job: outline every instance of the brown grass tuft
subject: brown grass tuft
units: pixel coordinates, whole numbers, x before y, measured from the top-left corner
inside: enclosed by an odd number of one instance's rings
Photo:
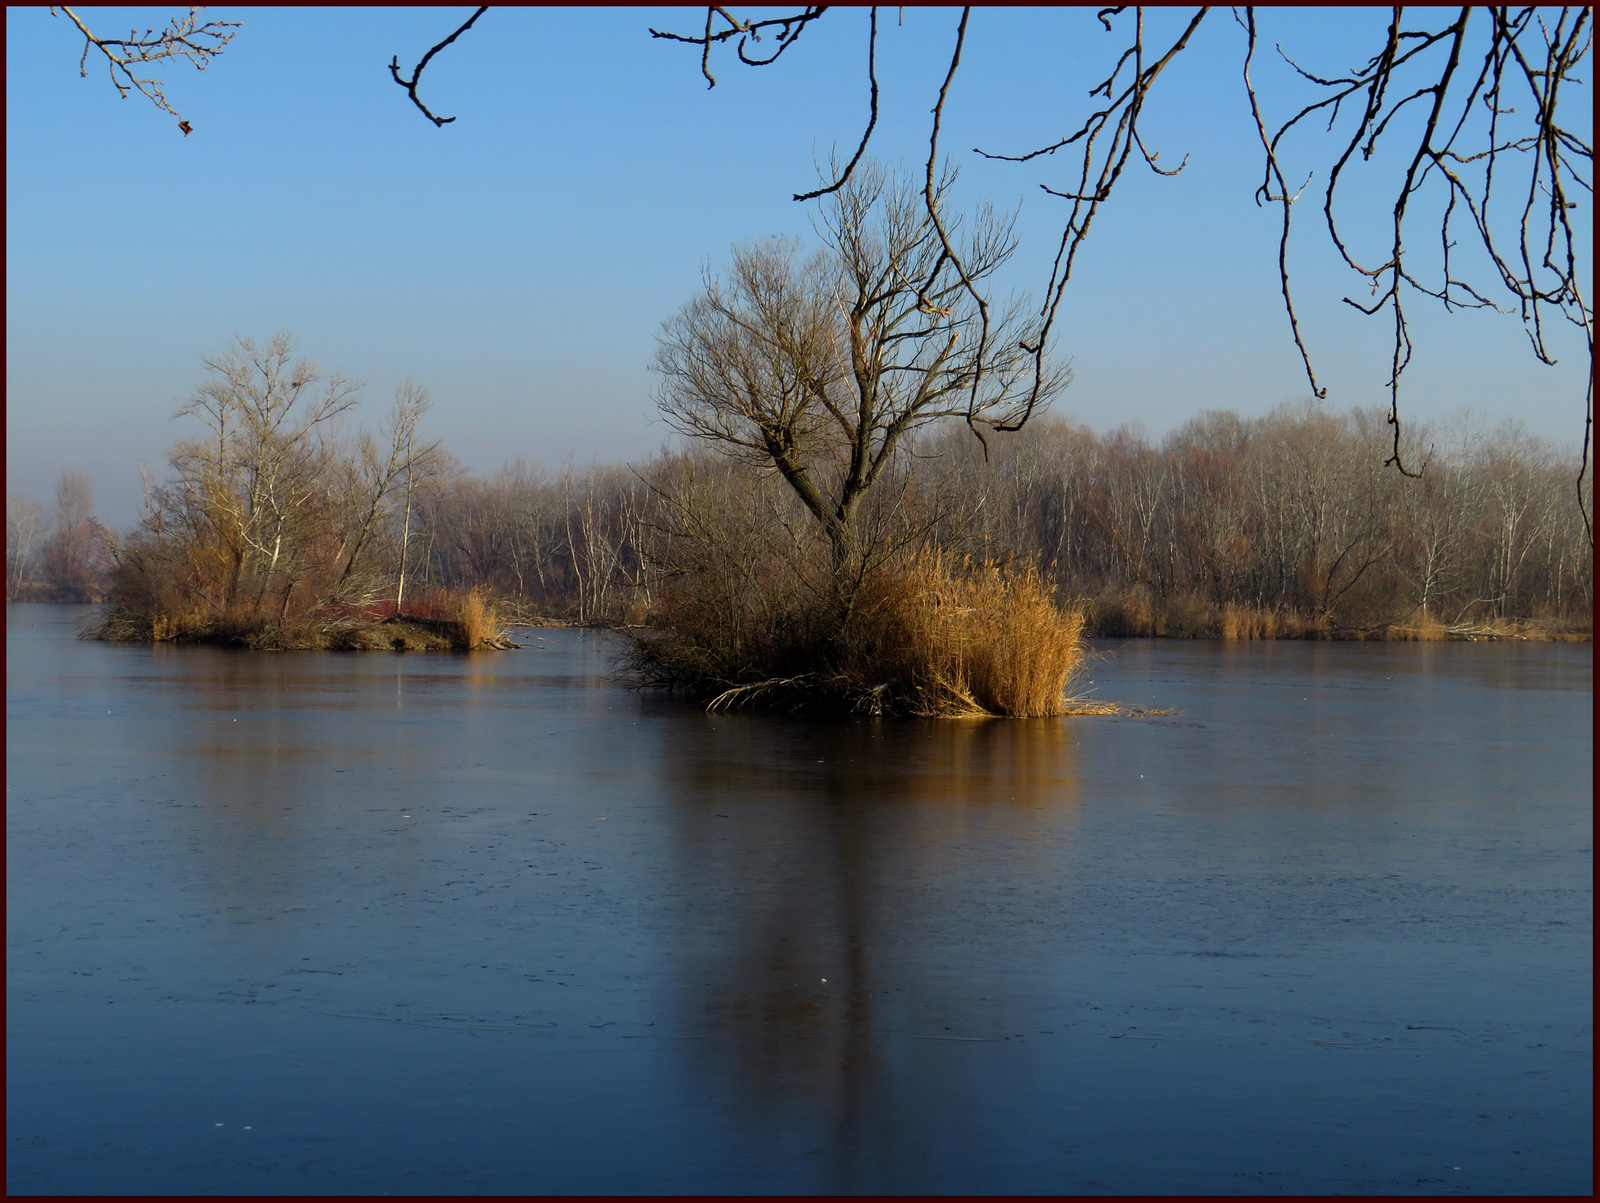
[[[1061,607],[1035,566],[972,565],[926,547],[892,569],[881,570],[862,582],[843,621],[824,598],[747,591],[732,611],[713,590],[680,589],[663,597],[662,630],[633,634],[623,663],[635,683],[682,686],[709,698],[713,710],[752,705],[826,709],[872,715],[1036,717],[1096,711],[1066,696],[1066,686],[1084,663],[1083,616],[1076,607]]]
[[[1065,687],[1083,664],[1083,616],[1078,610],[1061,608],[1033,565],[1008,570],[992,564],[958,564],[936,550],[923,549],[905,571],[885,580],[875,596],[864,599],[861,646],[851,676],[882,681],[877,691],[895,694],[905,710],[921,715],[1039,717],[1062,714],[1069,708]]]
[[[1424,642],[1446,641],[1451,636],[1446,628],[1428,608],[1419,607],[1408,624],[1390,624],[1382,630],[1383,641]]]
[[[457,650],[471,650],[500,646],[502,621],[480,589],[473,589],[460,600],[454,616],[455,629],[453,642]]]
[[[1219,637],[1225,640],[1257,640],[1278,638],[1284,626],[1281,615],[1272,611],[1230,604],[1223,607],[1219,622]]]

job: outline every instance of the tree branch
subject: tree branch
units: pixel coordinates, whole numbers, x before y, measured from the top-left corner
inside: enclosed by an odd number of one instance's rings
[[[417,88],[421,74],[433,57],[467,31],[487,10],[488,6],[481,6],[457,29],[445,39],[431,48],[419,62],[408,79],[403,78],[400,73],[397,56],[393,57],[389,67],[393,79],[396,84],[406,89],[413,103],[437,128],[454,121],[456,117],[439,117],[434,115],[417,95]]]
[[[162,80],[137,75],[133,68],[140,64],[185,58],[201,73],[232,39],[243,23],[224,21],[200,21],[201,6],[190,7],[187,17],[172,19],[163,31],[148,29],[142,35],[131,29],[127,39],[109,39],[96,36],[72,8],[62,6],[59,11],[65,14],[86,40],[80,60],[80,77],[87,77],[87,63],[91,50],[99,50],[105,57],[110,80],[123,100],[136,90],[161,110],[178,119],[178,127],[186,137],[192,132],[192,125],[179,114],[166,97]],[[58,9],[53,5],[50,10],[53,17]]]

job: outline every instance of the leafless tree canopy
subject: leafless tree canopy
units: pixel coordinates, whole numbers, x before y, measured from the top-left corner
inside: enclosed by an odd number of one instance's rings
[[[176,443],[169,456],[170,477],[148,491],[146,514],[136,530],[117,545],[112,601],[153,627],[148,634],[164,639],[159,623],[188,630],[222,626],[248,633],[289,624],[325,624],[399,600],[413,494],[438,468],[439,447],[417,439],[417,426],[429,406],[426,392],[409,380],[397,389],[394,410],[377,435],[344,436],[341,423],[359,401],[361,386],[296,355],[290,336],[282,332],[263,344],[243,337],[225,354],[203,361],[209,376],[177,413],[203,431]]]
[[[39,505],[30,498],[14,495],[7,498],[6,514],[7,528],[7,600],[25,600],[39,574],[38,545],[42,532],[42,513]]]
[[[1418,481],[1383,469],[1381,450],[1391,438],[1382,411],[1337,413],[1309,404],[1249,420],[1224,411],[1199,416],[1156,445],[1127,430],[1100,435],[1050,417],[994,444],[991,458],[957,425],[927,430],[865,502],[863,544],[892,552],[908,535],[974,561],[1036,563],[1061,598],[1088,600],[1092,631],[1119,635],[1481,633],[1492,624],[1590,629],[1594,554],[1569,493],[1577,459],[1508,425],[1408,423],[1406,451],[1435,447],[1428,473]],[[592,623],[644,623],[683,580],[694,579],[718,629],[773,627],[762,606],[828,597],[827,539],[780,475],[703,446],[636,465],[599,465],[548,472],[519,463],[485,476],[469,476],[409,427],[415,387],[370,439],[339,442],[322,482],[325,500],[303,509],[257,614],[325,624],[362,614],[393,615],[401,570],[406,613],[429,613],[437,598],[481,588],[517,611]],[[225,518],[247,491],[240,472],[221,498],[185,488],[178,474],[152,486],[150,512],[139,529],[112,538],[90,513],[88,484],[70,474],[59,506],[11,496],[7,504],[8,596],[14,600],[95,601],[110,587],[110,600],[176,614],[224,612],[234,553]],[[237,606],[251,612],[265,561],[256,557],[245,566]]]
[[[1428,473],[1418,481],[1383,469],[1381,451],[1391,435],[1381,410],[1338,413],[1307,404],[1250,420],[1225,411],[1201,415],[1155,445],[1126,430],[1100,435],[1051,417],[994,444],[991,458],[956,424],[924,430],[910,456],[863,506],[890,533],[909,528],[957,556],[1038,564],[1063,598],[1089,598],[1092,629],[1109,634],[1220,634],[1230,629],[1331,634],[1448,627],[1467,634],[1495,622],[1527,619],[1586,627],[1593,600],[1593,553],[1569,494],[1576,459],[1508,425],[1408,423],[1406,451],[1436,447]],[[520,465],[484,477],[444,474],[420,489],[412,539],[418,589],[486,587],[541,611],[588,622],[641,622],[676,579],[715,577],[701,596],[727,608],[715,624],[762,626],[761,606],[825,593],[829,582],[806,561],[818,525],[777,471],[700,447],[643,464],[546,473]]]
[[[1037,423],[999,448],[988,466],[961,440],[923,448],[938,456],[920,461],[922,492],[941,495],[957,521],[942,523],[935,537],[951,550],[973,555],[1038,561],[1066,595],[1093,599],[1096,629],[1108,634],[1216,634],[1251,615],[1270,631],[1371,631],[1431,626],[1470,630],[1494,620],[1556,616],[1583,626],[1593,596],[1592,549],[1568,491],[1576,461],[1509,423],[1495,430],[1467,420],[1437,425],[1408,424],[1405,449],[1436,448],[1428,474],[1416,480],[1385,470],[1378,452],[1391,438],[1381,410],[1335,413],[1307,403],[1251,420],[1219,411],[1194,418],[1157,446],[1124,429],[1103,436],[1060,422]]]
[[[93,514],[94,496],[92,480],[83,472],[68,470],[61,472],[55,492],[52,522],[46,527],[41,507],[30,499],[19,497],[7,498],[7,597],[12,600],[44,600],[73,603],[99,602],[104,596],[107,576],[116,541]]]
[[[978,289],[1015,253],[1011,220],[984,206],[968,221],[942,210],[939,228],[913,182],[866,163],[827,199],[819,225],[826,247],[802,262],[795,243],[781,240],[736,249],[726,277],[707,281],[704,292],[663,327],[656,366],[664,381],[659,401],[670,422],[683,433],[721,446],[779,473],[829,539],[834,572],[841,582],[860,568],[859,520],[863,502],[920,429],[942,418],[959,418],[975,431],[1016,429],[1066,382],[1061,372],[1034,384],[1030,376],[1029,317],[1020,306],[992,319]],[[956,176],[948,169],[937,180],[936,204],[948,193]]]

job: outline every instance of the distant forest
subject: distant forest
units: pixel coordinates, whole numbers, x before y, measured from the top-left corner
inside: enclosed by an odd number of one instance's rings
[[[1060,599],[1082,605],[1089,633],[1104,635],[1425,637],[1497,629],[1592,631],[1593,553],[1577,503],[1577,458],[1508,424],[1490,430],[1469,424],[1409,431],[1409,462],[1427,464],[1420,480],[1384,467],[1390,434],[1380,413],[1300,405],[1251,420],[1226,411],[1204,413],[1156,444],[1124,429],[1101,435],[1058,418],[1037,418],[1018,433],[990,436],[988,451],[961,426],[942,429],[918,446],[880,507],[905,546],[928,544],[975,563],[1034,563]],[[649,626],[655,600],[676,569],[674,548],[694,526],[785,521],[786,500],[759,471],[709,449],[662,455],[641,463],[548,471],[518,463],[486,476],[468,474],[437,445],[414,449],[415,418],[387,458],[373,446],[315,467],[315,496],[276,530],[277,544],[236,548],[228,605],[248,564],[256,608],[383,611],[477,589],[516,619]],[[172,542],[176,523],[195,522],[196,496],[211,496],[197,470],[152,493],[145,520],[134,531],[112,532],[94,518],[92,482],[65,472],[51,506],[12,496],[7,503],[7,598],[87,603],[126,599]],[[228,573],[194,550],[205,545],[226,559],[222,523],[186,531],[182,572],[164,560],[163,579],[183,574],[188,592],[170,604],[191,606]],[[754,541],[749,556],[771,556],[771,542]]]

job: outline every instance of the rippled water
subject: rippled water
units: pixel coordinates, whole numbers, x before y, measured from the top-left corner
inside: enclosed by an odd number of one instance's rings
[[[8,1185],[11,1193],[1588,1193],[1591,1188],[1591,646],[1137,643],[1103,646],[1096,695],[1176,715],[1011,722],[833,721],[718,714],[608,683],[606,636],[554,630],[523,651],[481,655],[265,654],[81,643],[68,607],[8,606]]]

